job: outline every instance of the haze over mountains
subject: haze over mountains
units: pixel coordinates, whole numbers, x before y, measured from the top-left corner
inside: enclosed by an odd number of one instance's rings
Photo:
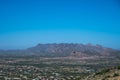
[[[3,56],[33,56],[48,57],[66,57],[70,56],[75,57],[84,57],[97,56],[116,57],[120,56],[120,51],[118,50],[113,49],[111,48],[107,48],[97,44],[98,45],[86,44],[87,45],[81,44],[66,43],[62,43],[58,44],[54,43],[52,44],[39,44],[33,47],[27,48],[29,49],[21,50],[0,50],[0,55]]]

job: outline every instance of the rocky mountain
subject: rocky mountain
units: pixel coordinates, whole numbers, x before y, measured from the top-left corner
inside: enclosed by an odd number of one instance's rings
[[[18,55],[22,56],[20,55],[25,56],[30,56],[30,55],[34,56],[38,56],[51,57],[64,57],[68,56],[81,57],[97,56],[120,56],[120,51],[118,50],[113,49],[104,47],[100,45],[96,44],[98,45],[93,45],[89,43],[90,44],[83,45],[85,44],[76,44],[70,43],[72,44],[68,43],[62,43],[58,44],[54,43],[52,44],[39,44],[34,47],[29,48],[24,50],[11,50],[3,51],[5,50],[0,50],[0,54],[4,55],[8,54],[6,55],[17,55],[18,57]]]
[[[81,44],[74,44],[70,43],[72,44],[64,43],[60,43],[62,44],[38,44],[37,46],[33,47],[27,49],[26,51],[30,51],[28,52],[34,55],[38,55],[47,56],[45,55],[50,56],[50,55],[53,56],[78,56],[76,57],[80,56],[78,57],[83,56],[115,56],[120,54],[119,51],[120,53],[120,51],[109,48],[103,47],[102,46],[97,44],[98,45],[86,44],[87,45]]]

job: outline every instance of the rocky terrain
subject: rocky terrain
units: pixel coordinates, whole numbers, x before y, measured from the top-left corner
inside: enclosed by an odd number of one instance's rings
[[[120,66],[118,66],[116,67],[110,68],[101,70],[91,75],[85,77],[85,78],[79,80],[120,80]]]

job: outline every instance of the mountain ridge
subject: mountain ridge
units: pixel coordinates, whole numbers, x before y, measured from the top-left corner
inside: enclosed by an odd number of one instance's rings
[[[33,47],[28,48],[23,50],[0,50],[0,55],[14,55],[19,56],[17,55],[22,56],[20,55],[25,56],[33,56],[48,57],[65,57],[69,56],[76,57],[83,57],[98,56],[116,56],[116,57],[120,56],[120,51],[115,49],[104,47],[98,44],[94,45],[90,43],[86,44],[70,43],[58,43],[60,44],[55,43],[52,43],[48,44],[39,44]]]

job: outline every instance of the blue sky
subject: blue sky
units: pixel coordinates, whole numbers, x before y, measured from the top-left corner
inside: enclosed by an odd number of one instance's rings
[[[33,46],[39,43],[82,43],[86,44],[87,43],[100,44],[104,46],[113,48],[118,49],[120,49],[120,1],[118,0],[0,0],[0,49],[21,49]]]

